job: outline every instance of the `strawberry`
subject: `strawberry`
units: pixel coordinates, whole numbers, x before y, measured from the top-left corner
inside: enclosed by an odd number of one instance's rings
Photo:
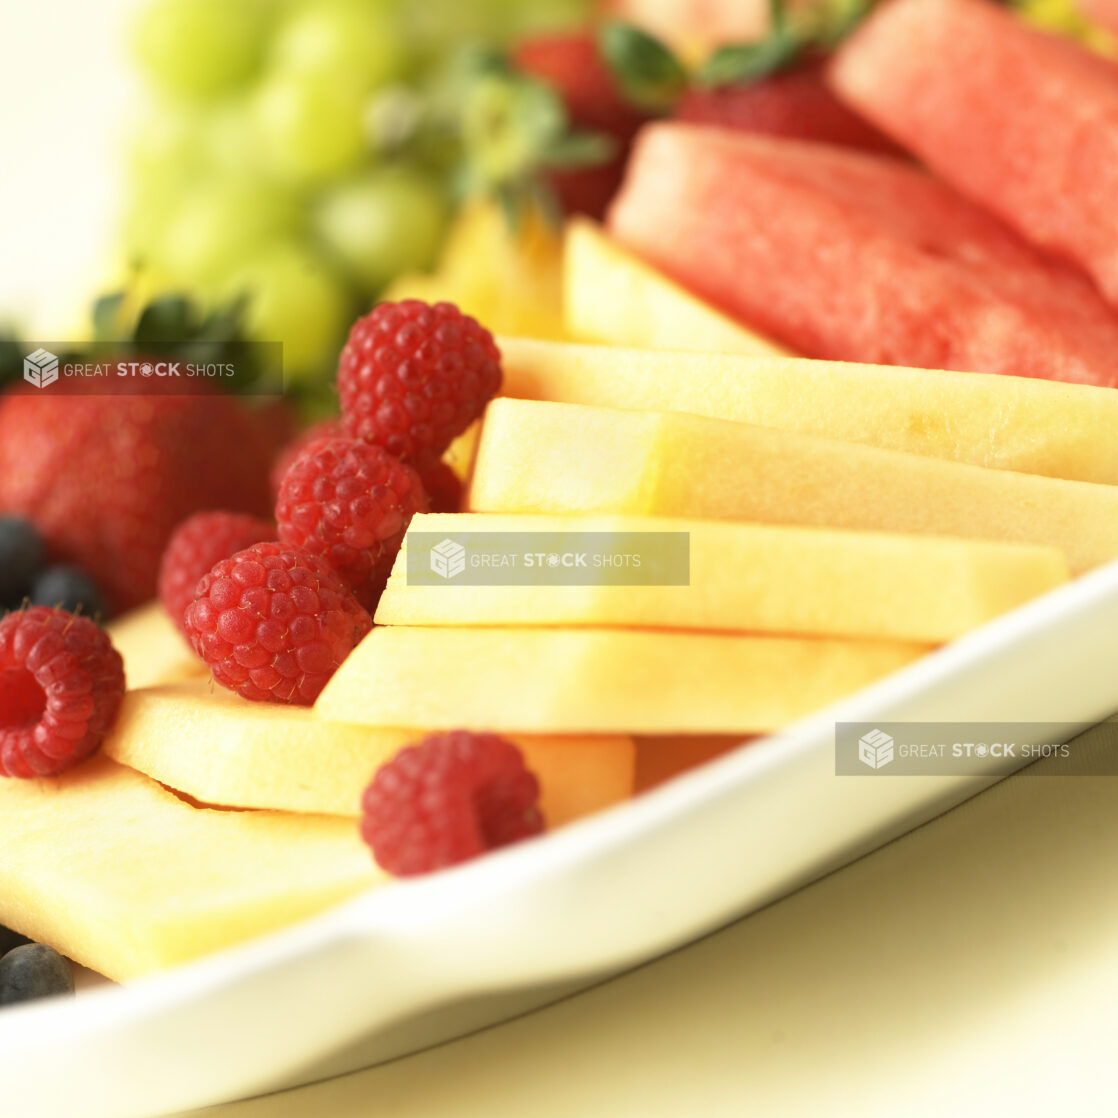
[[[600,219],[620,183],[631,142],[636,132],[649,116],[629,102],[602,56],[594,34],[577,32],[534,37],[523,40],[512,51],[512,61],[520,71],[546,84],[558,94],[566,109],[570,124],[577,129],[603,134],[614,142],[614,151],[609,161],[590,167],[549,172],[548,178],[566,214],[582,213]]]
[[[232,398],[219,395],[176,396],[167,394],[66,396],[11,393],[0,397],[0,510],[29,518],[43,537],[53,560],[76,563],[86,570],[105,593],[110,612],[128,608],[153,598],[161,554],[175,526],[184,518],[207,507],[267,515],[271,512],[268,479],[269,449],[254,418]]]
[[[896,156],[903,156],[903,151],[886,136],[838,100],[825,85],[823,78],[823,59],[817,57],[801,60],[791,68],[772,73],[756,81],[734,83],[710,88],[694,87],[682,97],[673,114],[674,119],[693,123],[713,125],[732,130],[827,143]]]
[[[290,401],[283,397],[277,396],[263,401],[251,409],[249,413],[255,421],[261,438],[270,451],[274,463],[283,451],[300,433],[300,422],[298,414]]]

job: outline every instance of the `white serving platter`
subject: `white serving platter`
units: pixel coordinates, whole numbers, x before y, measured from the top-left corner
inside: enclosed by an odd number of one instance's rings
[[[292,928],[129,986],[88,990],[77,998],[8,1009],[0,1013],[0,1110],[19,1118],[145,1118],[241,1098],[362,1067],[424,1047],[547,1002],[688,942],[859,856],[988,786],[995,776],[835,776],[834,731],[836,721],[1040,721],[1073,727],[1102,720],[1118,709],[1118,562],[1059,589],[777,735],[733,752],[621,807],[451,871],[384,887]],[[1007,760],[1000,776],[1023,763]]]

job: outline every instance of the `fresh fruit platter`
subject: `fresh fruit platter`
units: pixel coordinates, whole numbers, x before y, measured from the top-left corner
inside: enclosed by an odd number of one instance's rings
[[[888,0],[838,15],[802,4],[749,14],[749,35],[711,14],[714,48],[667,4],[618,6],[671,38],[671,47],[627,22],[518,41],[480,73],[503,143],[485,148],[492,199],[463,201],[443,248],[400,261],[347,240],[376,281],[299,423],[286,403],[141,384],[133,394],[81,394],[65,383],[12,385],[0,398],[0,1068],[33,1113],[57,1113],[68,1091],[108,1090],[101,1113],[137,1115],[207,1102],[380,1059],[532,1003],[684,941],[969,795],[1008,769],[918,779],[836,776],[835,723],[923,719],[1099,721],[1118,707],[1109,665],[1118,653],[1118,210],[1117,14],[1100,0],[1065,26],[980,0]],[[110,1088],[113,1042],[132,1035],[156,1069],[217,1016],[237,1038],[235,1068]],[[167,73],[203,99],[237,86],[252,29],[228,27],[210,73]],[[338,4],[280,42],[290,65],[307,66],[361,6]],[[49,1100],[34,1087],[55,1034],[82,1042],[81,1073]],[[289,1038],[275,1020],[316,980],[330,993]],[[69,1004],[74,964],[115,984]],[[263,97],[263,123],[284,121],[282,88]],[[311,202],[317,208],[334,159],[324,150]],[[438,1017],[438,1006],[474,999],[474,1009]],[[542,105],[563,109],[539,139]]]

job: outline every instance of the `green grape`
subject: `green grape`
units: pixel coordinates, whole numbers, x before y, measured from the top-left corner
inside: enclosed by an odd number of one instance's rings
[[[543,33],[574,30],[585,28],[592,17],[593,4],[586,0],[505,0],[505,5],[508,9],[507,24],[512,38]]]
[[[454,50],[457,46],[495,39],[498,35],[503,11],[494,11],[506,7],[501,0],[475,0],[467,3],[463,0],[418,0],[403,4],[401,13],[405,37],[427,56],[438,56]]]
[[[450,217],[446,193],[437,179],[419,169],[404,164],[372,170],[329,192],[321,199],[315,217],[315,228],[325,243],[346,266],[368,296],[374,295],[393,277],[404,272],[427,269],[433,265]]]
[[[297,5],[278,32],[270,57],[270,63],[278,71],[317,76],[324,75],[343,78],[366,92],[399,79],[408,69],[409,56],[393,10],[382,0],[305,0]]]
[[[136,180],[161,179],[189,180],[202,171],[207,165],[205,116],[192,109],[157,102],[146,105],[141,115],[133,122],[127,141],[128,170]]]
[[[269,8],[262,0],[151,0],[140,12],[133,30],[133,49],[141,69],[156,88],[174,96],[196,99],[206,99],[222,95],[247,82],[258,68],[266,38]]]
[[[263,247],[258,255],[228,277],[222,291],[226,299],[247,296],[246,329],[256,341],[282,341],[285,382],[327,383],[336,371],[338,352],[354,313],[354,295],[346,282],[321,255],[293,240],[282,240]]]
[[[171,185],[147,179],[139,181],[130,188],[121,231],[125,253],[129,262],[137,264],[149,262],[152,257],[158,255],[164,232],[175,211],[178,200],[179,182]]]
[[[215,180],[189,192],[168,222],[160,241],[156,262],[173,278],[204,294],[211,294],[232,273],[259,251],[260,246],[278,235],[298,231],[299,210],[295,200],[280,189],[251,180]]]
[[[146,105],[140,115],[130,122],[125,144],[125,165],[127,169],[126,203],[122,231],[126,256],[133,261],[148,261],[157,250],[163,231],[174,212],[182,195],[203,173],[206,166],[205,135],[200,114],[193,110],[157,101]]]
[[[407,38],[426,54],[436,56],[444,55],[465,43],[487,42],[496,45],[505,45],[524,34],[583,28],[589,19],[592,6],[590,0],[413,0],[403,4],[401,12]]]
[[[210,113],[205,138],[205,157],[207,168],[217,174],[230,174],[235,176],[252,175],[261,170],[262,158],[252,103],[248,98],[233,100],[223,104]]]
[[[253,110],[264,165],[276,176],[291,183],[313,185],[335,178],[357,168],[369,148],[362,121],[366,98],[362,92],[349,83],[324,76],[276,74],[258,92]]]

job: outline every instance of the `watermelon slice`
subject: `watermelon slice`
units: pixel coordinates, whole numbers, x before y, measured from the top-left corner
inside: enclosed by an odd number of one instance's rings
[[[1118,320],[1080,273],[1041,256],[996,220],[923,171],[893,159],[832,147],[681,124],[659,123],[640,133],[624,186],[609,214],[609,228],[617,239],[683,285],[746,324],[808,356],[831,359],[1011,374],[1110,386],[1118,386]]]
[[[1118,303],[1118,66],[1068,40],[1031,28],[1007,10],[981,0],[892,0],[877,11],[840,51],[829,72],[834,89],[844,100],[916,154],[938,175],[1006,221],[1034,243],[1085,268],[1111,302]]]
[[[1118,34],[1118,0],[1081,0],[1080,6],[1084,14],[1102,26]]]

